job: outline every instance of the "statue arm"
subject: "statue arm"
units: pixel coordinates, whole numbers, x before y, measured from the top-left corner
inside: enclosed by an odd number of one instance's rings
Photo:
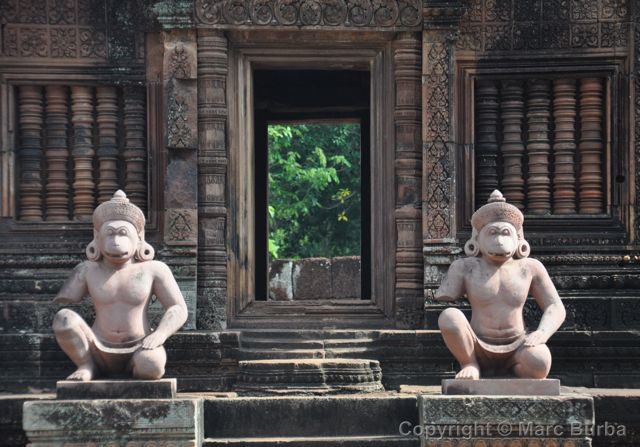
[[[453,262],[449,268],[440,286],[436,292],[434,298],[439,301],[455,301],[462,297],[465,294],[464,279],[465,264],[463,259],[460,259]]]
[[[142,345],[143,349],[153,349],[164,344],[167,338],[176,332],[183,326],[187,319],[188,313],[187,307],[182,294],[176,281],[170,269],[163,263],[156,261],[156,269],[153,288],[153,292],[166,311],[159,323],[155,331],[145,338]]]
[[[546,343],[549,338],[557,331],[564,321],[566,314],[566,310],[552,281],[545,267],[538,260],[530,259],[533,275],[531,287],[531,294],[539,305],[543,312],[538,329],[529,336],[531,343],[525,343],[531,345]]]
[[[88,268],[87,261],[78,264],[73,270],[72,273],[66,281],[61,289],[53,300],[54,303],[59,304],[68,304],[81,302],[84,297],[88,295],[88,288],[86,278]]]

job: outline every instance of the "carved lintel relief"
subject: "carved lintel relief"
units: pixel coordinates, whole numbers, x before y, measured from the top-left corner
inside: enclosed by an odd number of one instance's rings
[[[391,28],[419,28],[422,21],[422,2],[418,0],[306,0],[299,1],[281,0],[270,1],[260,0],[223,0],[219,1],[195,0],[194,15],[198,25],[216,25],[291,26],[314,26],[360,28],[372,27]]]

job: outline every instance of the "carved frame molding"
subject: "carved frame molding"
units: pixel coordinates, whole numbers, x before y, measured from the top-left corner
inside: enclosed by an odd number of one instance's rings
[[[289,40],[284,36],[266,43],[260,31],[254,34],[230,35],[228,91],[229,99],[229,129],[235,129],[229,136],[229,178],[228,188],[229,200],[229,224],[227,230],[227,244],[229,256],[227,276],[227,311],[229,327],[322,327],[326,325],[342,327],[392,327],[394,323],[394,288],[395,230],[394,226],[395,190],[386,186],[394,184],[394,134],[393,43],[389,34],[370,36],[356,47],[330,41],[318,42],[316,33],[308,35],[298,32],[295,44],[286,44]],[[372,271],[384,272],[373,276],[371,300],[348,301],[288,302],[257,301],[254,296],[253,271],[254,266],[253,231],[254,214],[253,182],[253,115],[251,74],[254,67],[300,69],[358,68],[371,70],[372,167],[371,178],[376,179],[372,184]]]

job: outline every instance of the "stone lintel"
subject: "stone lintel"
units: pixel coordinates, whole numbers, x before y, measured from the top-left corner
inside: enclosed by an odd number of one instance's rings
[[[171,399],[176,397],[177,380],[173,378],[171,379],[149,380],[95,380],[87,382],[71,381],[58,381],[56,389],[58,399],[66,400],[83,399]]]
[[[530,379],[506,378],[504,379],[483,379],[475,380],[453,379],[444,379],[442,382],[442,395],[471,395],[512,396],[560,396],[560,381],[557,379]]]

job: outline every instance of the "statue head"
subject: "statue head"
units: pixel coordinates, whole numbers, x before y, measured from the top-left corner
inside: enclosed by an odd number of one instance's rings
[[[523,234],[523,226],[524,216],[518,208],[508,203],[500,191],[494,190],[489,199],[487,204],[478,209],[471,218],[472,230],[472,237],[465,245],[465,253],[469,256],[483,256],[499,262],[504,261],[512,257],[519,258],[526,258],[530,252],[530,247]]]
[[[155,253],[153,248],[146,242],[144,237],[145,217],[140,208],[130,202],[123,191],[117,190],[110,200],[99,205],[94,211],[93,215],[94,237],[92,242],[87,246],[86,253],[89,260],[96,261],[100,260],[103,256],[116,263],[125,262],[132,258],[142,262],[153,259]]]

